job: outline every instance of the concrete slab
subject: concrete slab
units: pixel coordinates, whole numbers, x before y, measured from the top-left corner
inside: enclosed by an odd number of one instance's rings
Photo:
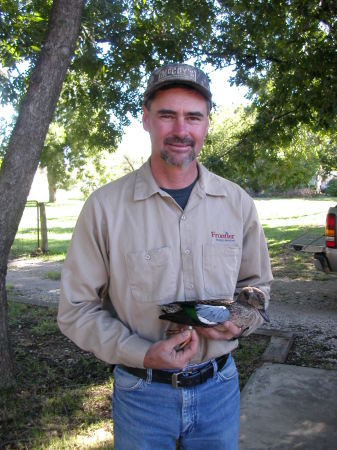
[[[317,450],[336,450],[337,446],[337,371],[302,367],[279,364],[266,363],[256,370],[247,383],[241,394],[241,420],[239,450],[285,450],[294,449]]]

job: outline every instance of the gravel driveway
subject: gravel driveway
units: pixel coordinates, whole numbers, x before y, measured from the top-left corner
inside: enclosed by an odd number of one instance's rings
[[[283,278],[274,280],[272,287],[271,300],[269,312],[272,321],[269,327],[292,331],[295,336],[295,342],[286,362],[301,365],[337,369],[337,276],[331,275],[325,280],[304,280]]]

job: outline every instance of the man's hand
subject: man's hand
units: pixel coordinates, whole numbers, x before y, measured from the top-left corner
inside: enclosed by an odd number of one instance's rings
[[[232,339],[240,336],[242,332],[242,329],[231,322],[227,321],[222,324],[215,327],[206,328],[200,327],[195,327],[197,333],[203,336],[208,339],[219,340],[232,340]]]
[[[144,359],[144,367],[154,369],[184,369],[193,355],[197,352],[198,346],[198,338],[197,333],[193,330],[186,330],[174,335],[168,339],[159,341],[151,346],[147,352]],[[186,341],[190,337],[190,342],[181,350],[177,351],[175,348]]]

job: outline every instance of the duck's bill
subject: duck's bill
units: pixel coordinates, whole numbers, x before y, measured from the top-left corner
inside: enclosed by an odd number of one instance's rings
[[[266,311],[264,310],[258,310],[261,315],[266,322],[270,322],[270,319]]]

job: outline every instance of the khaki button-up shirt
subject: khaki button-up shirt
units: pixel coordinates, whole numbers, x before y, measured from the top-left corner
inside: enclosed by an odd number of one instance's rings
[[[62,271],[61,288],[58,321],[61,331],[83,349],[92,352],[99,358],[111,364],[122,364],[135,367],[142,367],[145,354],[153,343],[164,338],[170,323],[159,319],[160,310],[159,305],[174,301],[220,298],[232,298],[243,286],[256,286],[263,290],[269,299],[269,287],[272,277],[266,243],[253,201],[239,186],[215,175],[199,164],[199,178],[184,210],[155,183],[149,161],[138,170],[97,190],[87,200],[79,217]],[[214,341],[201,337],[199,349],[191,363],[198,363],[229,352],[237,346],[237,341]]]

